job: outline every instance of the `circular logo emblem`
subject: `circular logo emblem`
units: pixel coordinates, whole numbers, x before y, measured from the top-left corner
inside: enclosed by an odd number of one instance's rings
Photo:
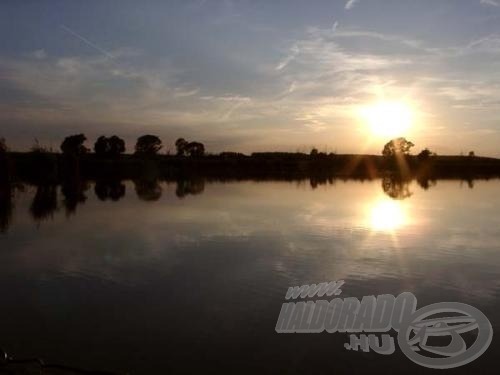
[[[443,302],[426,306],[414,312],[399,328],[398,341],[400,348],[409,359],[418,364],[429,368],[442,369],[452,368],[464,365],[474,360],[484,353],[491,342],[493,334],[491,323],[481,311],[467,304],[451,302]],[[461,334],[471,331],[477,331],[474,343],[468,347]],[[440,337],[447,336],[445,345],[439,346],[428,342],[429,337]]]

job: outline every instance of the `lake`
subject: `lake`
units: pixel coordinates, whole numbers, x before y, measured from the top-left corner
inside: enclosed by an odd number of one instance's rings
[[[79,183],[73,186],[48,186],[18,185],[3,189],[1,206],[0,261],[1,302],[0,315],[0,347],[16,358],[33,357],[78,367],[136,374],[194,373],[198,371],[224,373],[364,373],[368,371],[425,373],[433,372],[410,361],[398,350],[391,355],[346,350],[347,333],[279,334],[274,330],[288,287],[343,279],[342,298],[411,292],[418,298],[418,307],[448,301],[473,305],[487,316],[493,327],[493,340],[488,350],[474,362],[446,373],[492,373],[500,364],[498,339],[500,320],[500,180],[405,182],[378,179],[365,181],[333,180],[318,184],[307,181],[212,181]]]

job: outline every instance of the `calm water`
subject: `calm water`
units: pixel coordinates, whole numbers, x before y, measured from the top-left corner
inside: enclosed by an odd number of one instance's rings
[[[79,192],[26,185],[12,189],[13,201],[2,203],[0,246],[0,346],[15,357],[39,356],[48,361],[104,370],[127,371],[133,374],[190,373],[215,369],[222,373],[323,373],[364,372],[368,369],[391,373],[403,367],[407,372],[425,373],[425,369],[412,363],[398,351],[390,356],[345,351],[346,334],[276,334],[274,328],[288,286],[342,279],[346,282],[342,289],[344,297],[412,292],[418,297],[418,307],[436,302],[453,301],[471,304],[488,316],[495,330],[492,345],[481,358],[454,372],[487,373],[499,367],[500,298],[500,180],[466,182],[441,180],[425,189],[414,181],[408,185],[393,185],[376,181],[337,181],[312,188],[309,182],[166,183],[80,186]]]

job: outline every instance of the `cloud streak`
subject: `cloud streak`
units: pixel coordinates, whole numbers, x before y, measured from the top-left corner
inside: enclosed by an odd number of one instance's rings
[[[346,3],[344,8],[347,10],[349,10],[353,8],[354,6],[359,0],[348,0],[347,3]]]
[[[114,59],[114,56],[110,53],[81,35],[72,30],[66,26],[64,25],[60,25],[60,28],[78,39],[99,52],[110,59]]]
[[[494,0],[480,0],[480,4],[485,5],[493,6],[495,7],[499,7],[500,5],[500,3],[498,1]]]

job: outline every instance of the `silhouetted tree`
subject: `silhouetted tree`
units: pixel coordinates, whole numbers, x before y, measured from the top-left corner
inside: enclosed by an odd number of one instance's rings
[[[410,153],[410,149],[415,145],[412,142],[408,141],[403,137],[401,137],[392,140],[385,144],[382,154],[383,156],[390,157],[397,155],[406,155]]]
[[[198,156],[203,156],[205,152],[205,149],[203,144],[198,142],[191,142],[187,144],[186,148],[186,152],[189,156],[193,157]]]
[[[422,150],[417,156],[420,161],[424,161],[429,159],[431,156],[435,156],[436,154],[432,152],[427,148],[426,148]]]
[[[96,154],[100,156],[115,157],[125,152],[125,144],[124,140],[115,135],[111,137],[100,136],[96,141],[94,145],[94,150]]]
[[[319,153],[318,150],[319,149],[313,148],[310,153],[310,156],[313,157],[317,157]]]
[[[100,136],[96,141],[94,145],[94,151],[97,155],[102,156],[106,155],[108,152],[108,139],[104,136]]]
[[[117,136],[115,135],[114,135],[109,138],[109,151],[111,156],[117,156],[125,152],[126,148],[125,147],[125,141]]]
[[[178,156],[189,156],[194,157],[199,156],[203,156],[205,152],[205,148],[203,144],[199,142],[188,142],[183,138],[179,138],[175,143],[176,148]]]
[[[138,154],[149,155],[153,155],[157,154],[162,147],[162,143],[160,139],[156,136],[152,135],[144,135],[139,137],[136,144],[135,148],[135,152]]]
[[[474,151],[470,151],[468,154],[469,157],[475,157],[475,152]]]
[[[86,138],[84,134],[78,134],[76,135],[69,136],[65,138],[60,147],[63,154],[75,156],[88,152],[88,149],[84,145]]]
[[[185,156],[186,154],[186,148],[189,143],[184,138],[180,138],[176,140],[175,145],[178,157],[179,156]]]

